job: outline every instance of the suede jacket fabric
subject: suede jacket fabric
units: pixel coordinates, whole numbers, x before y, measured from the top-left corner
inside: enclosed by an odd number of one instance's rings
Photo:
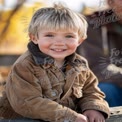
[[[39,119],[52,122],[74,122],[78,113],[76,111],[82,112],[88,109],[94,109],[99,111],[103,113],[106,119],[109,115],[109,108],[107,103],[102,99],[106,96],[102,93],[97,86],[98,81],[95,75],[91,71],[88,67],[87,61],[82,57],[76,54],[73,54],[67,57],[66,58],[65,63],[61,70],[54,65],[54,60],[50,56],[46,55],[39,51],[38,46],[30,42],[28,45],[28,51],[18,58],[18,59],[13,66],[8,76],[6,84],[6,91],[7,97],[14,111],[23,116],[35,119]]]

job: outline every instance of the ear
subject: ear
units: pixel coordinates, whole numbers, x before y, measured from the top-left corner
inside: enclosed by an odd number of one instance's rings
[[[30,33],[29,34],[30,40],[35,44],[37,44],[37,38],[35,37],[36,36]]]
[[[84,39],[80,39],[78,43],[78,47],[84,40]]]

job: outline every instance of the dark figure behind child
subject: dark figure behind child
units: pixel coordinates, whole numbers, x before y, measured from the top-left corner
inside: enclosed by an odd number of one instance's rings
[[[99,80],[100,81],[99,86],[101,89],[106,95],[106,99],[110,106],[121,106],[122,104],[122,67],[121,69],[122,65],[122,10],[121,3],[122,1],[118,0],[114,1],[109,0],[107,1],[111,8],[111,9],[106,10],[104,11],[100,11],[96,12],[91,15],[87,17],[87,19],[89,23],[88,33],[88,37],[87,40],[80,45],[77,51],[80,54],[87,58],[89,62],[90,67],[92,70],[97,76]]]

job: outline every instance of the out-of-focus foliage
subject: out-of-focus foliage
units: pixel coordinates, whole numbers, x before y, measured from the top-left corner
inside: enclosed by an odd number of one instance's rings
[[[37,3],[37,2],[30,6],[26,5],[28,4],[23,4],[19,7],[20,8],[13,13],[12,14],[13,10],[4,11],[0,10],[0,54],[20,54],[24,52],[26,50],[28,41],[29,41],[28,34],[28,25],[33,14],[35,10],[36,10],[41,7],[46,6],[44,3]]]

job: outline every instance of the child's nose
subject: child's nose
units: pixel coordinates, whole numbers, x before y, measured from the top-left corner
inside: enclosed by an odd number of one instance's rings
[[[64,43],[64,39],[62,38],[58,38],[55,40],[55,44],[59,45],[63,45]]]

